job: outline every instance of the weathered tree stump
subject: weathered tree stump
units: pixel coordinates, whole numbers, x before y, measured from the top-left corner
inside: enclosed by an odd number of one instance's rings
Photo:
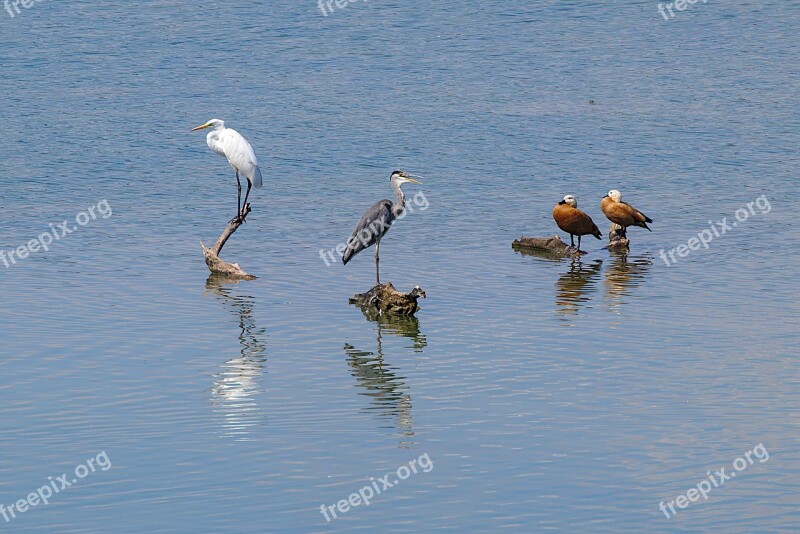
[[[222,249],[227,241],[231,236],[244,222],[247,215],[252,211],[248,202],[243,209],[243,216],[231,221],[211,248],[206,247],[201,240],[200,242],[204,255],[207,266],[212,273],[223,275],[233,279],[252,280],[256,277],[247,273],[240,267],[238,263],[229,263],[219,258]]]
[[[417,301],[419,297],[426,298],[426,292],[416,285],[410,292],[404,293],[397,291],[391,283],[386,283],[375,286],[365,293],[355,295],[349,299],[350,303],[360,306],[363,311],[371,309],[375,310],[379,314],[389,314],[403,316],[412,316],[420,309]]]
[[[605,249],[624,252],[629,250],[629,245],[630,241],[625,237],[622,236],[620,232],[623,227],[613,222],[610,227],[608,236],[609,238],[609,242]]]

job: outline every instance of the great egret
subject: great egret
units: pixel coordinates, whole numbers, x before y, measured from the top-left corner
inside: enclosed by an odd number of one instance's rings
[[[612,190],[601,200],[601,209],[608,219],[622,227],[618,235],[625,238],[627,227],[632,225],[644,228],[653,231],[646,225],[654,221],[632,206],[626,203],[621,201],[621,193],[617,190]]]
[[[578,252],[580,252],[581,237],[584,235],[592,235],[598,239],[601,239],[601,232],[590,216],[577,208],[577,199],[572,195],[567,195],[553,208],[553,217],[560,229],[570,234],[571,246],[575,248],[574,236],[578,235]]]
[[[388,199],[380,200],[367,210],[356,226],[347,243],[347,247],[343,256],[343,264],[347,264],[356,254],[374,244],[376,245],[375,260],[377,285],[380,285],[379,270],[379,245],[382,238],[388,231],[394,220],[403,213],[405,205],[405,196],[400,187],[406,183],[422,184],[411,177],[420,178],[419,176],[410,175],[400,170],[395,170],[390,177],[390,185],[394,192],[397,199],[395,203]]]
[[[240,133],[233,129],[225,127],[224,121],[217,119],[212,119],[207,122],[190,130],[195,131],[212,128],[207,137],[207,144],[212,151],[225,157],[236,172],[237,186],[237,216],[231,222],[241,220],[243,207],[245,206],[252,187],[260,188],[262,184],[262,175],[259,168],[256,156],[250,144]],[[245,176],[248,182],[248,187],[243,206],[241,202],[241,185],[239,175],[240,173]]]

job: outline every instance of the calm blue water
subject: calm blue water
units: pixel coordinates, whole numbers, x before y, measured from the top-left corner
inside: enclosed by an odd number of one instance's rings
[[[0,515],[0,530],[15,532],[231,532],[469,531],[666,532],[780,532],[800,525],[800,385],[797,245],[800,4],[786,1],[696,3],[666,22],[653,2],[560,1],[479,3],[379,0],[352,3],[324,17],[312,0],[278,3],[48,0],[11,16],[0,10],[1,115],[0,250],[8,252],[105,200],[110,211],[0,272],[0,504],[8,506],[104,451],[111,464],[7,522]],[[346,301],[373,284],[371,251],[346,266],[326,266],[318,254],[342,242],[370,203],[390,195],[387,178],[394,167],[425,176],[423,186],[406,185],[407,193],[423,192],[430,205],[397,223],[381,247],[382,277],[404,291],[419,283],[428,295],[416,320],[373,322]],[[599,200],[612,187],[655,220],[652,233],[633,228],[630,255],[612,256],[590,237],[582,242],[589,254],[577,262],[516,253],[509,245],[519,235],[553,235],[552,206],[569,192],[605,231]],[[230,168],[190,128],[216,116],[246,135],[259,156],[266,186],[252,195],[253,212],[222,253],[260,278],[236,284],[209,278],[198,243],[212,243],[234,211],[235,181]],[[668,520],[658,508],[760,444],[770,454]],[[423,456],[432,466],[328,523],[319,511]],[[770,206],[669,267],[660,256],[763,196]]]

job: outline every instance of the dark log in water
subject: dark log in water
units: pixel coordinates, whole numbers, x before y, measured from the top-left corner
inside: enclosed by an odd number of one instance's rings
[[[534,249],[548,251],[565,255],[569,253],[569,247],[563,242],[559,236],[555,236],[547,238],[521,237],[513,242],[512,247],[516,249],[521,248],[526,249]]]
[[[542,238],[536,237],[521,237],[512,243],[512,249],[522,252],[527,250],[543,252],[550,256],[556,257],[567,256],[574,256],[580,254],[587,254],[583,251],[579,252],[565,243],[559,236]],[[618,232],[621,227],[613,224],[609,233],[609,242],[605,249],[617,251],[627,251],[629,248],[629,240],[619,236]]]
[[[374,309],[378,314],[388,314],[404,316],[410,316],[415,314],[420,309],[417,301],[419,297],[426,298],[426,293],[419,286],[415,286],[409,293],[404,293],[397,291],[391,283],[386,283],[375,286],[365,293],[355,295],[348,301],[352,304],[358,305],[364,310]]]
[[[555,259],[567,256],[572,257],[586,254],[586,252],[577,250],[577,247],[572,247],[563,242],[559,236],[554,236],[549,238],[527,237],[522,237],[516,240],[512,244],[512,248],[519,252],[523,252],[527,251],[534,252],[538,255],[544,254],[544,255]]]
[[[252,280],[256,277],[247,273],[236,263],[229,263],[219,258],[222,249],[227,241],[232,235],[244,222],[251,210],[249,202],[243,207],[243,215],[241,218],[231,221],[211,248],[208,248],[201,242],[206,264],[211,272],[235,279]]]

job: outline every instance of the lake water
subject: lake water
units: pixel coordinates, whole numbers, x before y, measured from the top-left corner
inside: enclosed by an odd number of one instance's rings
[[[800,524],[800,385],[797,245],[800,13],[797,2],[697,2],[665,21],[655,1],[355,2],[324,16],[313,2],[49,1],[0,15],[1,123],[0,250],[8,252],[78,216],[78,229],[0,271],[0,503],[8,507],[65,473],[78,482],[0,524],[0,530],[18,532],[253,532],[450,531],[685,532],[785,532]],[[381,246],[382,279],[405,291],[418,284],[428,292],[416,319],[371,321],[347,301],[375,281],[371,249],[346,266],[326,266],[319,254],[344,240],[369,204],[391,195],[387,178],[394,167],[424,176],[424,186],[404,186],[430,203],[396,224]],[[517,237],[560,235],[550,215],[554,204],[570,193],[606,232],[599,199],[613,188],[655,220],[652,233],[632,228],[630,255],[612,255],[591,237],[582,242],[588,255],[577,261],[517,253],[510,246]],[[212,243],[234,212],[235,177],[192,128],[216,116],[246,135],[259,157],[266,187],[251,194],[253,212],[221,254],[259,277],[239,284],[209,278],[199,242]],[[684,508],[675,499],[762,444],[745,469]],[[746,220],[672,263],[661,256],[742,209]],[[387,476],[391,487],[343,513],[336,503]],[[332,506],[338,517],[327,522],[319,506]],[[676,515],[658,509],[673,500]]]

